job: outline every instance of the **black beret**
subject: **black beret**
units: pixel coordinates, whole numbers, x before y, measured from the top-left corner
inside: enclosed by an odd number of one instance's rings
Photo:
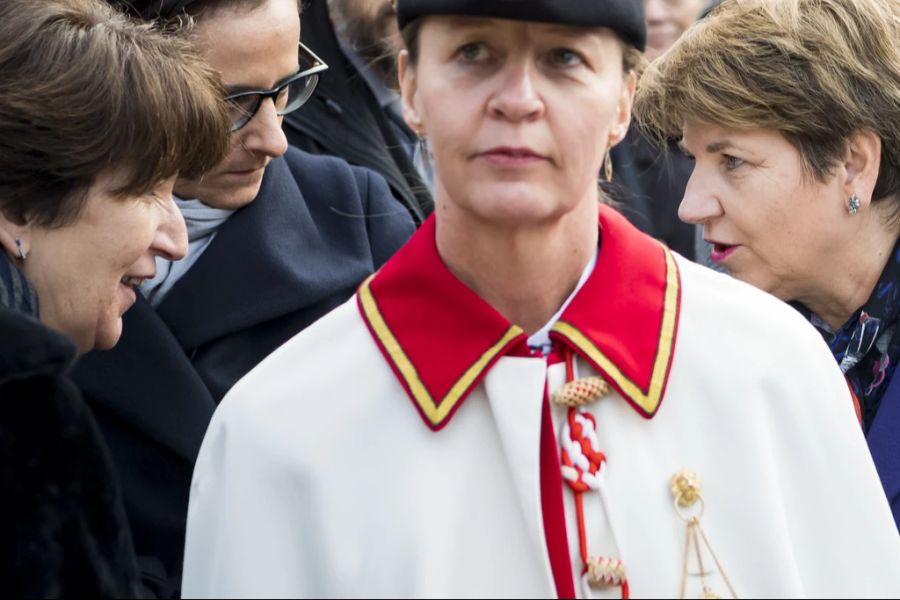
[[[396,0],[396,6],[399,25],[401,29],[416,18],[427,15],[460,15],[544,22],[593,27],[606,27],[615,31],[624,39],[643,51],[646,44],[646,27],[643,4],[643,0]]]

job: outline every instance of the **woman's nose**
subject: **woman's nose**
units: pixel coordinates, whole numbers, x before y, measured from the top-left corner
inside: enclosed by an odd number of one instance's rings
[[[172,196],[163,208],[163,215],[152,244],[151,251],[154,255],[173,261],[182,259],[187,254],[188,241],[185,221]]]
[[[696,167],[687,184],[684,196],[679,206],[678,215],[683,222],[694,224],[701,224],[722,214],[722,207],[716,195],[711,191],[710,186],[704,183]]]
[[[274,101],[268,98],[263,100],[259,109],[250,121],[241,129],[232,135],[240,136],[241,145],[247,150],[255,154],[260,154],[272,158],[276,158],[282,155],[287,151],[288,143],[282,128],[282,118],[278,116]]]
[[[488,109],[492,115],[514,121],[530,120],[539,116],[544,113],[544,104],[537,90],[533,65],[523,63],[509,65],[507,76],[497,79],[501,82],[497,90],[488,103]]]

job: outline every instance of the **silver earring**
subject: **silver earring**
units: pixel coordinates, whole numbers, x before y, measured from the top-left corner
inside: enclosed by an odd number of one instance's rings
[[[848,208],[849,214],[854,215],[858,213],[860,206],[860,201],[856,194],[852,194],[848,200]]]
[[[24,261],[27,257],[27,253],[24,249],[22,243],[20,239],[15,239],[15,243],[18,253],[19,258]]]
[[[430,148],[427,139],[423,133],[417,131],[418,144],[418,148],[425,171],[432,171]]]

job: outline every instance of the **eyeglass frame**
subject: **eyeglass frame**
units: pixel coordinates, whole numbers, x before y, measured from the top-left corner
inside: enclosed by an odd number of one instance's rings
[[[257,114],[263,103],[267,99],[271,99],[274,103],[277,97],[285,88],[299,80],[308,77],[314,78],[310,84],[312,88],[307,97],[298,105],[287,111],[277,112],[278,116],[284,116],[302,107],[312,96],[315,92],[319,77],[319,73],[323,72],[329,68],[327,64],[310,49],[301,42],[297,42],[300,52],[305,52],[314,66],[289,76],[274,87],[268,90],[248,90],[226,95],[223,100],[230,102],[238,98],[254,95],[260,99],[251,111],[245,111],[248,118],[238,125],[232,123],[232,134],[246,126]]]

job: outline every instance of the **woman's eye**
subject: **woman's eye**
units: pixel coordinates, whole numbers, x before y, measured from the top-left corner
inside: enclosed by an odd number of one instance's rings
[[[727,170],[732,170],[736,169],[745,164],[745,161],[739,158],[729,155],[723,155],[725,160],[725,166]]]
[[[573,50],[566,48],[559,48],[552,50],[549,54],[550,61],[554,66],[569,67],[578,66],[584,62],[580,54]]]
[[[487,55],[487,49],[483,44],[475,42],[473,43],[469,43],[462,46],[458,49],[457,54],[460,58],[467,62],[475,62],[484,59]]]

